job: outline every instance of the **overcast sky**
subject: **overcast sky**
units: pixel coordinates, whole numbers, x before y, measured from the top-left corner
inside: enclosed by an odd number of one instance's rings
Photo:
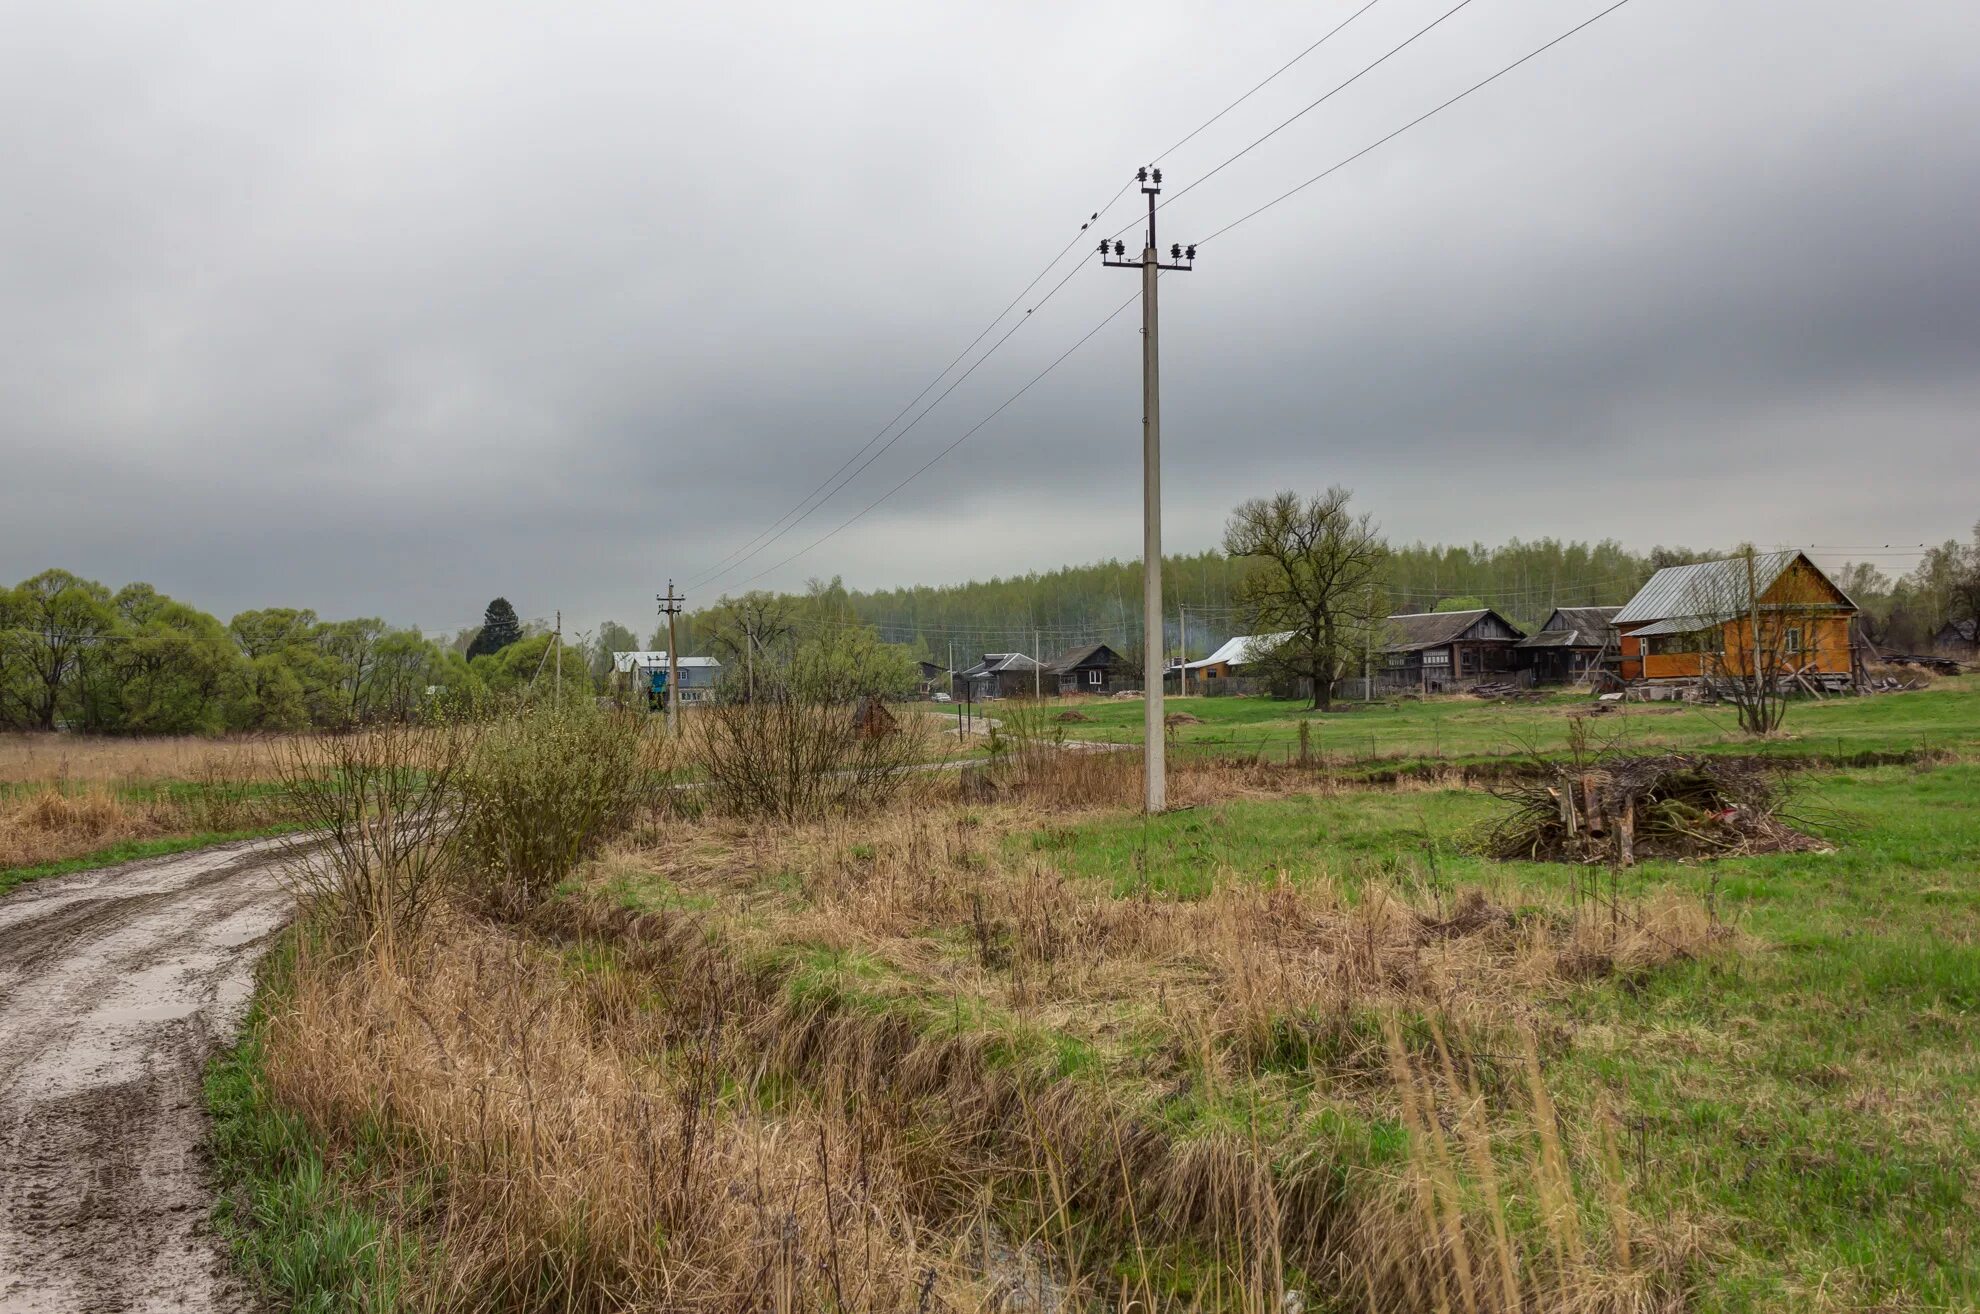
[[[655,4],[173,5],[4,3],[0,105],[0,572],[9,582],[56,564],[117,584],[139,578],[217,613],[274,604],[452,628],[501,592],[526,615],[648,623],[657,589],[702,575],[793,507],[933,379],[1131,174],[1362,4]],[[1209,547],[1236,500],[1344,482],[1398,539],[1617,538],[1627,543],[1907,544],[1965,535],[1980,512],[1980,9],[1968,0],[1636,0],[1486,89],[1205,246],[1196,271],[1161,283],[1167,546]],[[790,562],[983,418],[1137,290],[1136,274],[1097,266],[1088,236],[1018,305],[1036,312],[963,383],[836,498],[689,600],[838,573],[854,588],[957,580],[1139,553],[1139,333],[1132,306],[954,452],[834,538]],[[1161,212],[1161,243],[1200,239],[1601,9],[1607,0],[1479,0]],[[1172,194],[1444,12],[1456,0],[1384,0],[1161,163]],[[1102,220],[1108,232],[1135,221],[1133,192]]]

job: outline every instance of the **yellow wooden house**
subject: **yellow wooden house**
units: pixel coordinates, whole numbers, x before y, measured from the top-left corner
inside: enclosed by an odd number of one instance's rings
[[[1853,673],[1852,622],[1859,609],[1803,552],[1786,550],[1660,569],[1612,619],[1619,636],[1620,674],[1625,680],[1692,680],[1747,675],[1753,671],[1756,651],[1761,671],[1830,684],[1847,682]]]

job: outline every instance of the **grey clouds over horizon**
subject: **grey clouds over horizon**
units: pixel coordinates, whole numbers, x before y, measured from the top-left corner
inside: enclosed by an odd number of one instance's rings
[[[450,627],[502,592],[525,614],[647,625],[656,589],[704,572],[795,504],[927,383],[1133,170],[1345,17],[1359,4],[1204,6],[216,6],[185,10],[84,2],[9,8],[0,56],[0,578],[61,565],[115,584],[139,578],[218,614],[278,603]],[[1206,246],[1196,272],[1163,281],[1166,528],[1172,552],[1210,546],[1233,502],[1277,488],[1346,483],[1397,539],[1609,538],[1629,543],[1915,543],[1965,535],[1980,512],[1979,16],[1971,6],[1637,0],[1471,98]],[[1139,552],[1139,334],[1131,308],[958,450],[839,535],[756,582],[787,587],[835,573],[857,588],[978,578]],[[1604,7],[1598,0],[1480,0],[1162,212],[1163,244],[1215,231]],[[1089,240],[1021,303],[1037,313],[933,412],[815,515],[692,600],[734,588],[841,524],[1004,401],[1135,290],[1132,274],[1086,265],[1040,307]],[[1450,1],[1386,0],[1162,163],[1174,192],[1446,10]]]

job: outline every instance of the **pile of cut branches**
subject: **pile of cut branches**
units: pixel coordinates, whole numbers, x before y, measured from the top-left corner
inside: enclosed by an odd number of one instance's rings
[[[1639,857],[1690,858],[1814,850],[1825,847],[1821,841],[1789,825],[1780,813],[1786,791],[1779,771],[1754,759],[1673,755],[1613,758],[1585,765],[1548,764],[1543,775],[1494,792],[1513,806],[1485,829],[1480,846],[1487,855],[1501,859],[1632,865]]]

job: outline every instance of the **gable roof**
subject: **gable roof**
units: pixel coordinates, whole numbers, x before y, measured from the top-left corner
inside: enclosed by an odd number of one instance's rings
[[[1389,641],[1382,650],[1386,652],[1403,652],[1444,646],[1458,639],[1486,617],[1493,617],[1510,630],[1515,638],[1524,638],[1524,633],[1491,608],[1460,611],[1400,614],[1388,617]]]
[[[1185,663],[1185,669],[1194,670],[1220,664],[1239,666],[1256,660],[1285,640],[1292,637],[1297,631],[1286,631],[1254,636],[1236,636],[1228,640],[1207,657],[1196,661]]]
[[[668,663],[668,651],[639,650],[613,653],[614,670],[619,673],[626,673],[636,669],[647,670],[666,667]],[[721,663],[713,657],[695,657],[683,656],[675,664],[680,668],[721,668]]]
[[[981,661],[959,673],[963,677],[968,677],[1007,672],[1027,672],[1042,666],[1024,653],[1007,652],[1003,653],[986,653]]]
[[[1739,615],[1748,591],[1747,558],[1741,556],[1659,569],[1611,620],[1616,625],[1632,625],[1647,621],[1682,623],[1691,630]],[[1852,610],[1856,605],[1804,554],[1796,549],[1754,554],[1752,588],[1763,595],[1794,565],[1800,561],[1840,595]]]
[[[1939,632],[1939,637],[1946,637],[1949,631],[1951,636],[1968,642],[1980,641],[1980,619],[1970,619],[1966,620],[1948,620]]]
[[[1097,665],[1109,665],[1119,660],[1119,655],[1106,643],[1090,643],[1073,647],[1045,664],[1044,668],[1047,673],[1065,673],[1084,666]],[[1101,661],[1103,653],[1107,660]]]
[[[1602,648],[1617,637],[1611,619],[1621,608],[1613,606],[1600,606],[1556,608],[1538,633],[1519,641],[1515,646],[1524,649],[1549,648]]]

